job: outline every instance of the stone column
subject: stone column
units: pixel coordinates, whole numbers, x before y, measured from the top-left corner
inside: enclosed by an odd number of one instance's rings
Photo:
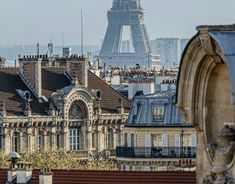
[[[26,130],[27,136],[27,147],[29,151],[32,151],[32,145],[31,140],[32,132],[32,128],[27,128],[27,132]]]
[[[51,142],[52,148],[55,147],[57,147],[56,142],[56,128],[54,127],[52,127],[51,132]]]
[[[86,124],[88,123],[85,123],[82,127],[83,131],[82,129],[83,135],[83,150],[87,150],[87,125]]]
[[[10,134],[7,133],[7,128],[4,128],[3,131],[3,149],[7,154],[11,152],[11,140],[8,139],[12,139],[11,138]]]
[[[87,128],[87,148],[90,153],[92,150],[92,140],[93,142],[92,137],[92,125],[89,124]]]
[[[120,146],[120,127],[117,121],[115,122],[114,137],[114,141],[113,139],[114,143],[113,146],[114,144],[114,149],[116,149],[116,146]]]
[[[64,127],[63,128],[63,145],[62,145],[64,150],[66,150],[67,152],[68,148],[67,143],[69,138],[68,135],[68,127],[66,126]]]
[[[98,127],[98,123],[96,123],[95,126],[95,142],[96,156],[100,155],[99,154],[99,139],[98,141],[99,137],[99,132]]]

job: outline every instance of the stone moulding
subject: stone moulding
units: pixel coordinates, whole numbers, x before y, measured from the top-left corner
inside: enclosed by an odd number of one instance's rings
[[[179,83],[178,84],[177,105],[180,109],[184,117],[186,122],[190,122],[195,125],[198,131],[197,134],[198,139],[197,152],[198,156],[197,163],[197,183],[202,183],[202,179],[211,172],[214,162],[208,150],[209,142],[214,141],[214,133],[223,128],[225,122],[235,122],[235,106],[234,108],[235,100],[235,25],[229,26],[201,26],[197,28],[198,32],[189,42],[183,54],[180,67],[180,73],[178,79]],[[228,172],[235,177],[234,158],[227,166]]]

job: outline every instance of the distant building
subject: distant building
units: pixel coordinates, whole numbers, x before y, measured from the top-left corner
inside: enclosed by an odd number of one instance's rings
[[[160,55],[161,66],[163,67],[163,66],[167,68],[174,68],[179,66],[179,64],[182,52],[183,52],[184,48],[189,40],[188,39],[170,38],[156,38],[158,39],[154,40],[151,41],[154,52],[155,53]]]
[[[196,131],[193,125],[184,123],[179,110],[174,104],[175,100],[175,90],[167,90],[169,91],[159,92],[155,94],[139,96],[134,98],[132,107],[128,119],[125,124],[122,139],[122,146],[117,147],[117,159],[121,169],[122,170],[150,171],[165,170],[176,170],[181,167],[195,167],[196,151]]]
[[[131,103],[128,99],[122,96],[89,70],[87,58],[73,55],[71,57],[57,58],[57,65],[49,65],[50,59],[46,56],[38,55],[36,56],[25,56],[19,59],[20,68],[0,68],[0,149],[7,153],[14,151],[19,152],[27,148],[32,151],[39,149],[53,147],[63,149],[67,151],[75,151],[79,153],[83,159],[87,159],[101,155],[110,156],[115,156],[115,147],[121,144],[121,134],[124,122],[127,118]]]
[[[142,95],[153,94],[154,92],[165,91],[176,88],[176,85],[178,73],[178,69],[166,69],[162,68],[162,69],[156,71],[154,70],[143,70],[134,68],[129,70],[123,70],[119,68],[114,68],[114,69],[107,71],[105,81],[110,84],[113,88],[121,93],[130,99],[132,99],[136,96]]]
[[[0,57],[0,67],[3,67],[5,65],[6,61],[6,59],[2,57]]]
[[[72,54],[72,48],[70,47],[64,47],[63,50],[63,57],[65,57],[69,58]]]

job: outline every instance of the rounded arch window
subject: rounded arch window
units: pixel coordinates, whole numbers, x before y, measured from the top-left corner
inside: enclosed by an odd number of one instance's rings
[[[79,101],[74,101],[76,102],[73,102],[69,110],[69,118],[72,119],[83,119],[85,118],[85,114],[86,114],[85,112],[85,108],[83,104]]]

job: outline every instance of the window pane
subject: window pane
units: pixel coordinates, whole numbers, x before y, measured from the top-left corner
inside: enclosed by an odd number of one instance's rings
[[[70,142],[70,150],[79,150],[79,129],[70,129],[70,137],[69,142],[70,140],[69,144]]]

